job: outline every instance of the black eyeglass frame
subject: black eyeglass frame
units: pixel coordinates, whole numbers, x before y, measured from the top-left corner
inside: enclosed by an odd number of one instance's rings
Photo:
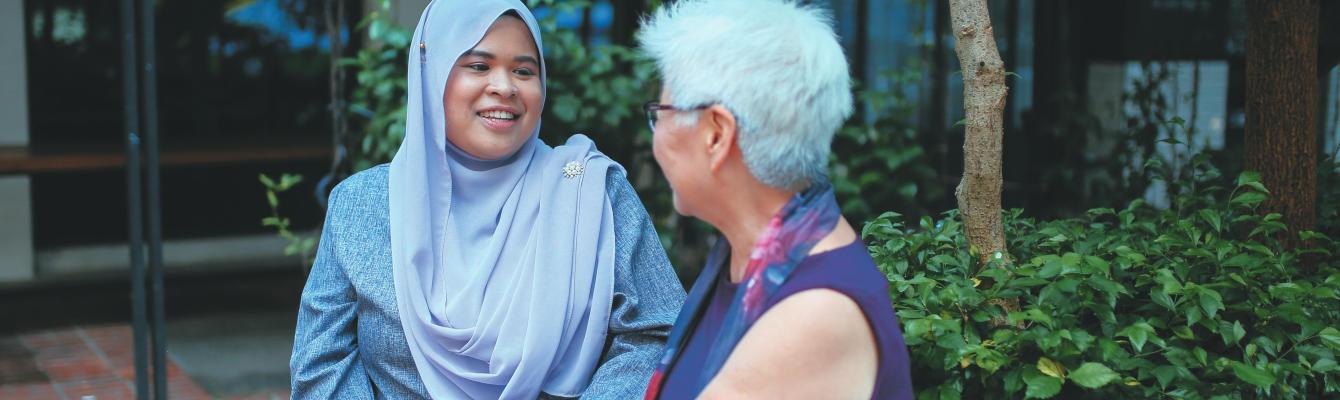
[[[649,127],[654,133],[656,124],[659,118],[658,111],[699,111],[707,108],[716,103],[706,103],[697,105],[690,107],[682,108],[671,105],[662,104],[654,100],[646,102],[643,106],[643,110],[649,123]]]

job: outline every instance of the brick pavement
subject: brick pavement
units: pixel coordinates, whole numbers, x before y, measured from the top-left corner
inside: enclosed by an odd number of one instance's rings
[[[124,324],[81,326],[24,333],[0,339],[0,399],[118,400],[123,399],[134,399],[134,358],[131,328]],[[167,360],[168,380],[168,398],[174,400],[214,399],[173,361],[170,355]],[[288,391],[273,391],[244,395],[227,399],[288,399]]]

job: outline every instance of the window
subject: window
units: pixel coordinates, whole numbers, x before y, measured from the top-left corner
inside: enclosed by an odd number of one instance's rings
[[[300,187],[283,195],[284,209],[300,229],[320,223],[312,192],[313,183],[325,172],[329,149],[330,44],[326,35],[325,0],[158,0],[155,16],[159,129],[161,157],[163,233],[167,239],[267,233],[258,220],[269,213],[263,189],[256,179],[258,173],[302,172],[309,179]],[[28,78],[31,153],[60,159],[61,168],[32,174],[34,239],[37,248],[125,241],[127,229],[125,173],[118,158],[124,151],[120,1],[100,0],[23,0],[24,33]],[[363,1],[344,0],[347,19],[339,24],[341,38],[358,40],[349,32],[362,14]]]
[[[170,0],[159,2],[156,16],[160,131],[163,148],[245,142],[266,143],[276,140],[322,139],[329,127],[328,100],[329,45],[324,33],[323,2],[316,0]],[[25,0],[31,139],[33,151],[58,152],[72,148],[122,147],[120,4],[116,1],[90,0]],[[356,16],[362,2],[352,1],[345,7]],[[348,38],[347,27],[341,35]]]

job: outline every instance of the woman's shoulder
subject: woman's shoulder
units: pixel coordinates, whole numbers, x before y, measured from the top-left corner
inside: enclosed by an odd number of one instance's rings
[[[634,204],[628,204],[631,202],[638,206],[641,207],[641,202],[631,184],[622,169],[611,168],[606,176],[605,189],[607,197],[612,205],[615,209],[624,208]]]
[[[835,397],[860,398],[874,391],[879,359],[876,335],[859,305],[849,297],[830,289],[820,288],[803,291],[787,297],[767,310],[747,331],[716,378],[703,393],[703,397],[733,398],[740,394],[760,394],[764,397],[782,396],[786,394],[810,397],[826,394]],[[825,365],[816,371],[812,365]],[[775,349],[789,349],[781,353]]]
[[[887,281],[879,271],[862,242],[858,240],[849,244],[827,251],[811,255],[801,262],[768,302],[769,312],[785,303],[795,304],[800,303],[823,308],[839,303],[852,306],[859,311],[856,315],[876,313],[868,317],[877,318],[882,317],[883,307],[871,307],[875,305],[889,306]],[[835,314],[826,317],[839,317]]]
[[[848,244],[828,251],[809,256],[798,265],[790,277],[779,290],[773,301],[779,301],[792,294],[811,289],[822,288],[831,289],[859,300],[863,297],[883,295],[887,297],[888,285],[887,279],[879,270],[862,241],[856,240]]]
[[[381,164],[353,174],[337,184],[330,194],[328,206],[329,222],[352,221],[361,221],[369,217],[375,218],[383,216],[387,208],[387,199],[389,164]]]
[[[380,164],[358,172],[348,177],[335,186],[332,192],[332,198],[336,192],[343,196],[356,196],[379,195],[384,196],[387,189],[387,185],[389,172],[389,164]]]

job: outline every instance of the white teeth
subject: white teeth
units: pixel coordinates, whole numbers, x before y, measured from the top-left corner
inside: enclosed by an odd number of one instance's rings
[[[478,113],[478,115],[486,118],[497,119],[511,120],[516,119],[516,115],[512,113],[504,111],[487,111]]]

